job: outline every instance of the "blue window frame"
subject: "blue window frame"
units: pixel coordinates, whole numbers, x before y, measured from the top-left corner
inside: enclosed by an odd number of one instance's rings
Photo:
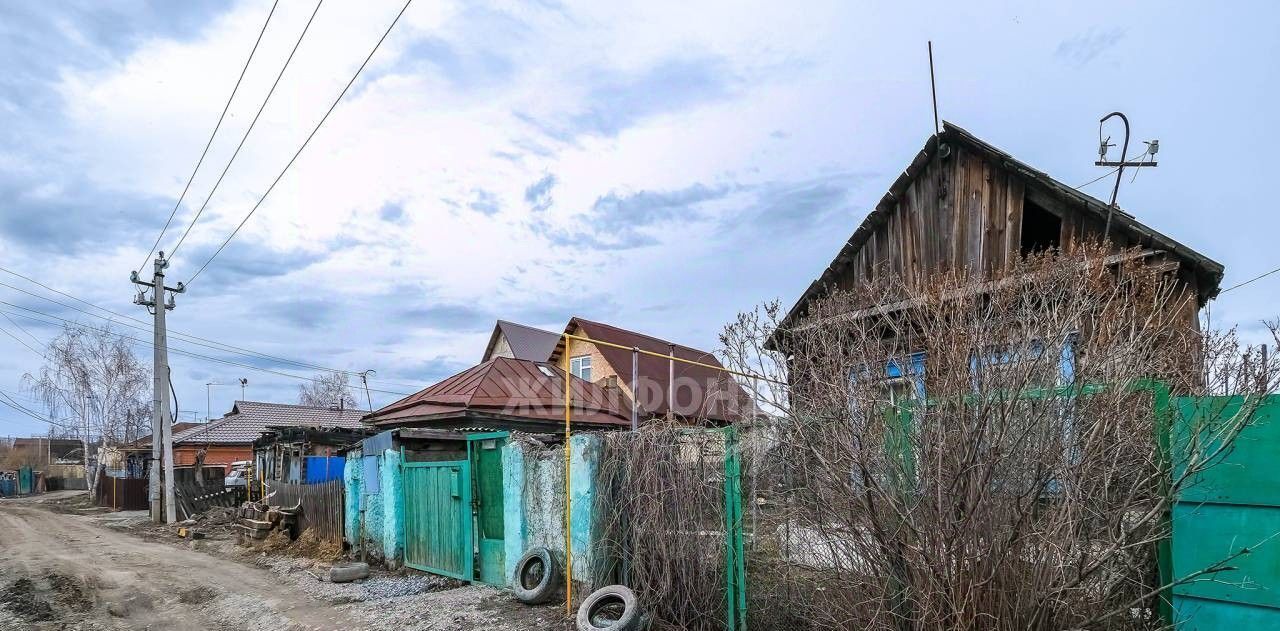
[[[925,368],[924,364],[925,354],[921,352],[909,354],[904,363],[894,359],[887,362],[885,375],[891,396],[891,402],[898,403],[900,394],[906,394],[908,398],[922,401],[925,400]]]
[[[1032,341],[1023,351],[1006,349],[988,351],[984,354],[975,353],[970,360],[970,370],[974,380],[974,389],[978,388],[977,379],[979,366],[986,367],[1006,365],[1022,361],[1032,361],[1040,359],[1045,353],[1045,346],[1040,340]],[[1074,347],[1077,340],[1077,334],[1073,333],[1065,339],[1059,352],[1058,365],[1058,383],[1053,385],[1064,386],[1075,382],[1076,359]]]

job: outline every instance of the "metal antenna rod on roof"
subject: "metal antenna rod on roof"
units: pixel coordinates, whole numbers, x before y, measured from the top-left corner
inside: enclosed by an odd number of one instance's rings
[[[932,43],[929,39],[928,47],[930,74],[932,99],[935,128],[935,135],[940,133],[940,129],[938,111],[936,91],[936,83],[932,47]]]
[[[1159,151],[1159,140],[1153,140],[1147,143],[1149,149],[1136,160],[1127,160],[1127,150],[1130,138],[1130,128],[1128,118],[1122,112],[1116,111],[1101,118],[1099,122],[1099,160],[1095,161],[1095,166],[1115,167],[1116,179],[1110,201],[1104,232],[1104,240],[1109,239],[1110,228],[1117,200],[1118,190],[1123,173],[1125,167],[1155,167],[1159,164],[1155,160],[1143,161],[1139,158],[1149,154],[1153,156]],[[1124,125],[1124,136],[1120,161],[1107,161],[1108,148],[1115,145],[1109,143],[1110,137],[1103,139],[1102,134],[1102,128],[1106,121],[1114,117],[1119,117]]]
[[[376,374],[376,371],[372,369],[368,369],[358,374],[359,374],[361,378],[366,394],[369,411],[371,414],[373,411],[371,397],[367,382],[368,376],[371,374]]]

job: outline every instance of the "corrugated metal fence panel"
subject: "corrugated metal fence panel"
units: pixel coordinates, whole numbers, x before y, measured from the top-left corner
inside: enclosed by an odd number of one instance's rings
[[[1187,463],[1178,461],[1195,447],[1206,457],[1218,453],[1217,458],[1183,490],[1172,509],[1172,563],[1174,580],[1214,566],[1246,546],[1250,552],[1231,559],[1228,570],[1212,573],[1212,580],[1192,580],[1173,587],[1177,627],[1181,631],[1205,631],[1280,628],[1280,542],[1272,539],[1280,529],[1280,479],[1273,473],[1280,440],[1280,397],[1268,396],[1258,409],[1252,423],[1243,429],[1226,452],[1220,452],[1222,428],[1239,414],[1244,403],[1241,397],[1180,398],[1173,435],[1174,477],[1182,475]]]
[[[99,506],[107,507],[119,510],[145,510],[149,508],[148,487],[148,480],[144,479],[116,478],[103,476],[99,483]]]
[[[0,496],[11,496],[17,493],[17,479],[0,479]]]
[[[316,484],[333,480],[338,480],[342,478],[346,459],[342,457],[308,456],[305,459],[305,484]]]
[[[313,530],[316,536],[322,540],[341,543],[343,539],[344,517],[344,484],[341,478],[317,484],[295,484],[272,481],[265,482],[268,493],[275,493],[268,499],[269,505],[288,508],[297,505],[301,505],[301,513],[299,521],[300,531]]]

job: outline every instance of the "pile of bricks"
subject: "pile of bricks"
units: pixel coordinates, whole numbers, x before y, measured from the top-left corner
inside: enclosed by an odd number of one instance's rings
[[[292,508],[272,507],[263,503],[247,502],[239,508],[239,518],[236,526],[239,542],[244,545],[252,545],[254,541],[261,541],[266,539],[271,532],[278,529],[287,533],[291,539],[296,539],[298,532],[298,509]]]

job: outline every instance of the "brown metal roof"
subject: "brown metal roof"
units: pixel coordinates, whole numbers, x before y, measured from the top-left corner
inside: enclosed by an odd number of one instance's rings
[[[563,400],[564,372],[545,363],[499,357],[479,364],[366,416],[365,421],[381,426],[425,422],[479,412],[517,419],[547,422],[562,422],[564,418]],[[573,422],[610,426],[630,426],[630,406],[619,390],[612,390],[572,377],[570,383]]]
[[[506,339],[514,357],[518,359],[539,362],[547,361],[560,338],[559,334],[504,320],[498,320],[485,351],[482,361],[490,360],[500,334]]]
[[[749,404],[750,398],[730,374],[713,368],[679,362],[675,362],[674,373],[677,383],[695,383],[698,388],[676,387],[675,413],[683,417],[721,421],[733,421]],[[722,367],[713,353],[602,323],[574,317],[565,328],[566,333],[580,327],[585,337],[602,341]],[[637,362],[637,372],[642,386],[637,397],[642,410],[649,415],[664,415],[671,409],[669,393],[670,360],[640,353]],[[618,374],[619,380],[629,384],[631,379],[632,351],[600,345],[595,346]],[[552,361],[558,364],[563,351],[562,341],[552,355]]]

